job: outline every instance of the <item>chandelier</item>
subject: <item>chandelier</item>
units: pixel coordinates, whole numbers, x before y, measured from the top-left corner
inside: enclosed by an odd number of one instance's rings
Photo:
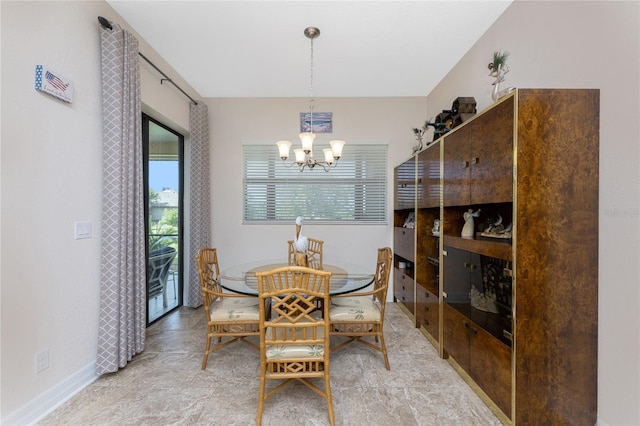
[[[341,140],[333,140],[329,141],[331,148],[323,148],[324,157],[324,161],[318,161],[314,158],[313,149],[313,143],[316,136],[313,132],[313,111],[314,107],[313,90],[313,40],[320,35],[320,30],[315,27],[307,27],[304,31],[305,36],[310,39],[311,44],[310,75],[310,91],[311,95],[309,108],[310,112],[310,131],[298,134],[303,148],[294,148],[295,161],[287,164],[286,161],[289,157],[289,151],[292,144],[291,142],[284,140],[276,142],[279,150],[279,154],[285,167],[291,167],[296,163],[301,173],[306,168],[313,170],[315,166],[321,166],[327,173],[331,168],[336,166],[338,161],[342,154],[342,150],[345,142]]]

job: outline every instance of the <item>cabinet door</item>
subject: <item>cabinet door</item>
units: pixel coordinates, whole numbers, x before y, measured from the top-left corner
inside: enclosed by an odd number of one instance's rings
[[[470,189],[469,185],[471,172],[469,159],[471,158],[471,151],[470,130],[472,122],[446,136],[444,140],[443,175],[443,204],[445,207],[450,206],[465,206],[470,204]]]
[[[418,154],[417,173],[418,178],[417,197],[417,207],[422,208],[439,207],[440,203],[440,150],[439,143],[435,143],[425,150]]]
[[[470,252],[446,246],[444,248],[443,280],[444,286],[443,300],[468,317],[470,316],[470,282],[469,269],[464,266],[469,263]]]
[[[513,201],[513,133],[514,113],[513,98],[510,98],[485,113],[482,120],[477,120],[470,123],[471,151],[470,204],[482,204],[508,202]]]
[[[470,352],[469,339],[469,320],[455,309],[450,306],[446,303],[443,304],[443,347],[445,352],[455,359],[455,360],[465,371],[469,371]]]
[[[395,189],[394,208],[395,210],[408,209],[414,209],[415,205],[415,188],[415,161],[413,158],[401,164],[394,169],[394,183]]]
[[[415,230],[410,228],[394,227],[394,248],[395,254],[404,258],[411,261],[415,261],[414,257],[415,235]]]
[[[439,317],[438,312],[439,304],[437,296],[422,286],[418,285],[416,293],[416,319],[419,325],[425,328],[430,335],[437,341],[439,338]]]
[[[503,343],[472,322],[470,328],[470,367],[468,371],[472,378],[492,400],[507,416],[511,418],[511,379],[512,375],[511,362],[511,349]]]

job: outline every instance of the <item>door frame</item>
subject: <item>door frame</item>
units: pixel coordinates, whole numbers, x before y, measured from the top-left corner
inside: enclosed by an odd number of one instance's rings
[[[177,305],[160,316],[149,322],[149,312],[148,308],[149,304],[148,296],[146,297],[146,319],[147,327],[169,314],[183,305],[184,287],[184,232],[185,225],[184,208],[184,162],[185,138],[182,134],[147,114],[142,113],[143,166],[144,202],[145,232],[145,264],[146,270],[147,290],[146,294],[148,295],[148,291],[149,226],[149,123],[152,122],[178,137],[178,245],[178,268]]]

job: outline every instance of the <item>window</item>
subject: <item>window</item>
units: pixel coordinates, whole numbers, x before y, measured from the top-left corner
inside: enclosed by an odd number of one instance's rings
[[[244,204],[243,223],[270,223],[291,222],[298,216],[303,216],[307,222],[324,223],[386,224],[387,173],[387,145],[345,145],[342,156],[336,167],[327,172],[318,166],[312,172],[306,169],[301,174],[295,164],[291,169],[284,166],[274,145],[244,145]],[[316,147],[316,152],[321,152],[321,148]]]

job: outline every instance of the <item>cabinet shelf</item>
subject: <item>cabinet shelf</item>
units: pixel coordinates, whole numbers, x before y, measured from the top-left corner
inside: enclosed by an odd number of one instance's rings
[[[444,238],[444,245],[450,246],[459,249],[505,260],[510,261],[513,259],[512,246],[509,242],[484,240],[469,239],[460,237],[445,235]]]

